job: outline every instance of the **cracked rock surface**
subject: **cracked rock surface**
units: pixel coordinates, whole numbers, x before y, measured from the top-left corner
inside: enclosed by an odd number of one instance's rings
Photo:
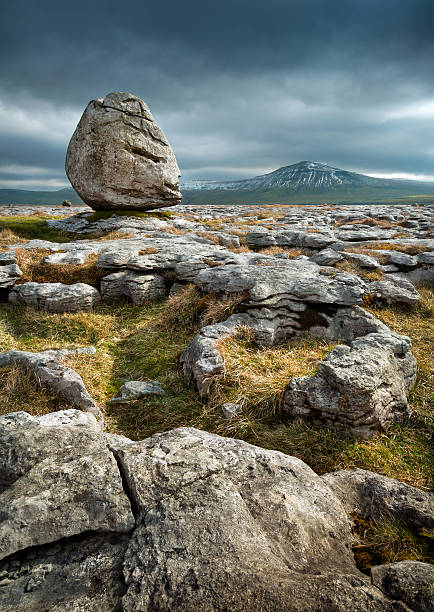
[[[190,428],[180,428],[137,442],[101,432],[93,416],[72,409],[40,417],[15,412],[0,418],[1,537],[0,586],[0,610],[69,611],[228,610],[281,610],[292,612],[333,610],[337,612],[351,610],[390,611],[423,610],[430,597],[427,585],[430,570],[421,562],[411,576],[411,588],[405,586],[405,576],[400,563],[373,569],[373,579],[357,571],[351,549],[352,539],[346,505],[324,477],[319,477],[299,459]],[[388,573],[398,577],[392,584],[382,576]]]
[[[113,92],[103,98],[99,98],[91,101],[84,112],[69,144],[66,159],[66,173],[72,185],[84,202],[96,210],[122,209],[127,210],[148,210],[178,204],[182,198],[179,188],[179,180],[180,172],[173,152],[164,134],[155,122],[148,106],[144,101],[129,93]]]

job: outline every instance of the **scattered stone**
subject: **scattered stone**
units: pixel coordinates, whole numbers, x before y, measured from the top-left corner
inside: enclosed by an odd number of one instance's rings
[[[70,141],[66,158],[66,173],[72,185],[84,202],[96,210],[122,209],[127,210],[149,210],[178,204],[182,198],[179,188],[179,180],[180,172],[173,152],[163,132],[155,123],[150,110],[146,103],[130,93],[114,92],[103,98],[92,100],[87,107]]]
[[[228,403],[223,403],[221,406],[221,410],[223,414],[224,418],[229,419],[242,413],[242,407],[240,404]]]
[[[117,396],[109,400],[114,403],[123,403],[142,398],[149,395],[164,394],[164,391],[157,381],[141,382],[143,381],[128,381],[121,386]]]
[[[2,261],[0,264],[0,290],[8,289],[14,285],[19,279],[23,275],[21,270],[16,263],[12,263],[4,265]]]
[[[331,248],[327,248],[320,251],[310,258],[310,260],[322,266],[332,266],[343,259],[343,255],[337,251]]]
[[[82,418],[70,413],[71,418],[61,424],[54,418],[32,417],[26,413],[20,412],[0,417],[0,443],[2,462],[0,466],[0,481],[5,488],[0,495],[2,518],[0,525],[0,559],[27,548],[52,542],[88,531],[127,532],[135,525],[129,501],[123,490],[121,477],[114,456],[102,442],[103,436],[97,429],[96,423],[88,427],[90,414],[85,425]]]
[[[389,277],[388,281],[374,281],[369,284],[367,290],[367,295],[372,295],[376,301],[382,302],[389,305],[396,304],[405,304],[414,305],[420,300],[420,296],[412,283],[405,279],[393,277]]]
[[[16,304],[23,303],[29,305],[35,306],[40,310],[55,313],[86,311],[92,310],[93,306],[100,302],[101,298],[97,289],[85,283],[76,283],[71,285],[67,285],[62,283],[45,283],[27,282],[15,286],[9,295],[9,302]]]
[[[368,520],[380,520],[388,517],[417,530],[421,530],[434,534],[434,497],[432,493],[426,492],[385,476],[361,469],[342,470],[327,474],[322,477],[332,489],[346,509],[348,513],[355,512]]]
[[[380,265],[377,259],[368,255],[364,254],[355,253],[347,252],[343,252],[342,254],[345,259],[357,265],[363,269],[372,269],[370,270],[379,269]]]

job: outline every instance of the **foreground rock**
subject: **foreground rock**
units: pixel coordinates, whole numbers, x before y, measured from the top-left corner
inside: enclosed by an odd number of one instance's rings
[[[71,410],[35,418],[21,412],[0,417],[0,481],[4,489],[0,496],[2,511],[0,550],[6,556],[0,564],[0,610],[142,611],[151,610],[282,610],[286,612],[368,610],[373,611],[422,610],[429,598],[427,565],[423,564],[412,575],[411,588],[391,589],[375,567],[374,582],[356,569],[351,549],[352,537],[346,509],[327,482],[297,458],[185,427],[136,442],[100,432],[93,416]],[[402,575],[400,564],[392,564],[383,571]],[[415,601],[422,602],[421,607],[411,607]]]
[[[155,123],[150,110],[144,101],[129,93],[113,92],[102,98],[92,100],[87,107],[70,141],[66,158],[66,173],[72,185],[84,202],[96,210],[122,209],[127,210],[146,210],[179,204],[182,198],[179,188],[179,180],[180,172],[173,152],[163,132]]]
[[[8,351],[0,354],[0,368],[18,364],[35,375],[40,382],[51,387],[71,405],[94,414],[99,419],[103,422],[103,417],[100,409],[94,400],[89,394],[80,375],[72,369],[63,364],[62,361],[69,356],[80,354],[93,354],[95,351],[94,347],[72,350],[50,350],[36,353],[21,351]]]
[[[9,295],[9,301],[13,304],[17,304],[21,303],[29,305],[35,306],[40,310],[55,313],[86,311],[90,311],[95,305],[101,301],[101,297],[97,289],[85,283],[76,283],[71,285],[67,285],[62,283],[44,283],[28,282],[15,286]]]
[[[318,365],[317,373],[310,377],[293,378],[284,394],[284,410],[294,416],[309,417],[313,422],[329,424],[337,428],[348,429],[360,438],[369,438],[378,430],[385,429],[389,424],[405,422],[410,414],[407,399],[407,393],[416,380],[416,361],[411,352],[411,343],[409,338],[391,334],[369,334],[352,342],[350,346],[342,345],[336,346]]]

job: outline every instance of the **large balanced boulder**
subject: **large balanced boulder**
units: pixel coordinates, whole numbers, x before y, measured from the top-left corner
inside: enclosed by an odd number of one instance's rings
[[[163,132],[156,124],[146,103],[130,93],[114,92],[105,97],[92,100],[88,105],[70,141],[66,157],[66,173],[72,185],[84,202],[96,210],[122,209],[127,210],[146,210],[179,204],[182,198],[179,188],[179,180],[180,172],[173,152]]]

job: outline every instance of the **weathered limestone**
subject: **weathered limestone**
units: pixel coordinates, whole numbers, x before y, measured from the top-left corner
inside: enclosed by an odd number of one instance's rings
[[[67,285],[62,283],[45,283],[27,282],[14,287],[9,295],[9,301],[13,304],[23,303],[34,306],[41,310],[53,313],[88,311],[92,309],[94,305],[101,301],[101,297],[97,289],[85,283],[76,283],[71,285]]]
[[[114,456],[101,441],[103,436],[93,425],[89,428],[88,423],[72,414],[71,424],[65,424],[60,414],[61,424],[54,415],[36,418],[25,413],[14,413],[0,418],[0,445],[2,458],[0,477],[4,489],[0,496],[2,510],[0,528],[0,559],[26,548],[52,542],[88,531],[100,531],[127,532],[135,525],[129,501],[122,487],[122,482]]]
[[[101,410],[88,392],[80,375],[72,369],[61,363],[65,358],[71,355],[83,353],[91,354],[95,352],[94,346],[82,349],[70,350],[50,350],[36,353],[21,351],[8,351],[0,354],[0,368],[12,365],[19,364],[36,376],[41,383],[49,385],[71,405],[94,414],[99,419],[103,421]]]
[[[103,299],[110,299],[125,296],[129,298],[134,305],[142,305],[152,299],[163,297],[167,292],[165,279],[158,275],[142,274],[131,271],[123,271],[121,272],[116,272],[105,277],[101,281],[101,292]]]
[[[346,509],[348,513],[355,512],[364,518],[378,520],[388,517],[396,520],[414,529],[434,533],[434,495],[385,476],[361,469],[341,470],[321,476],[332,489]]]
[[[22,272],[16,263],[8,263],[4,264],[5,259],[0,265],[0,290],[8,289],[13,286],[16,282],[22,276]]]
[[[262,306],[285,307],[288,302],[301,301],[309,303],[315,303],[349,305],[361,303],[366,286],[363,280],[345,272],[336,272],[332,269],[323,268],[308,260],[276,260],[270,265],[228,265],[206,269],[198,273],[194,283],[205,292],[226,293],[236,293],[246,290],[249,294],[249,306]]]
[[[145,382],[141,381],[128,381],[121,386],[117,395],[109,401],[116,403],[124,403],[151,395],[164,394],[164,391],[157,381],[149,381]]]
[[[232,610],[239,612],[255,609],[287,612],[368,610],[372,612],[429,611],[431,568],[421,563],[407,562],[372,568],[372,579],[357,570],[351,548],[353,542],[348,515],[349,499],[335,483],[340,472],[321,477],[296,458],[190,428],[180,428],[137,442],[101,432],[93,416],[72,409],[39,417],[16,413],[0,417],[0,557],[0,608],[1,612],[38,610],[99,612],[103,610]],[[382,487],[371,487],[371,506],[376,507],[383,495]],[[400,495],[396,499],[396,511],[411,498]],[[388,479],[388,492],[405,485]],[[366,480],[378,476],[366,471]],[[402,513],[404,523],[411,515]]]
[[[335,347],[318,365],[317,373],[310,377],[292,378],[284,395],[284,410],[294,416],[304,416],[317,423],[326,423],[338,428],[348,429],[358,437],[367,438],[394,422],[404,422],[410,414],[406,395],[416,379],[416,361],[411,352],[411,342],[409,338],[390,333],[373,333],[355,340],[349,346],[341,345]]]
[[[114,92],[103,98],[92,100],[87,107],[70,141],[66,158],[66,173],[73,187],[84,201],[95,210],[123,209],[128,210],[146,210],[179,204],[182,198],[179,188],[179,180],[180,172],[173,152],[163,132],[156,124],[146,103],[130,93]]]
[[[376,301],[382,302],[389,305],[394,304],[403,304],[414,305],[419,301],[420,296],[412,283],[405,279],[394,277],[384,281],[375,281],[369,284],[367,291],[367,295],[372,295]]]

